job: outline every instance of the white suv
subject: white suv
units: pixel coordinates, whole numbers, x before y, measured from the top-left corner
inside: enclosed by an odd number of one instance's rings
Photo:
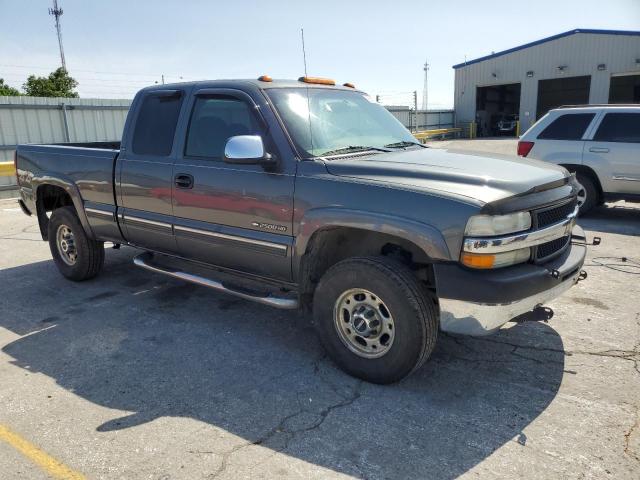
[[[518,155],[558,164],[575,173],[579,182],[584,187],[579,194],[580,213],[584,214],[596,205],[610,199],[640,199],[640,105],[615,105],[611,104],[561,107],[550,111],[522,135],[518,144]]]

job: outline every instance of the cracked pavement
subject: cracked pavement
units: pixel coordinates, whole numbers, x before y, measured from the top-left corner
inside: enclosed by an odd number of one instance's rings
[[[46,244],[40,241],[35,219],[24,216],[13,202],[0,201],[0,280],[3,290],[0,300],[0,421],[56,458],[90,478],[127,479],[354,478],[640,478],[640,272],[620,257],[640,260],[640,205],[621,202],[603,207],[580,222],[590,236],[599,235],[604,243],[588,250],[588,279],[549,305],[555,313],[551,320],[511,323],[494,336],[479,338],[441,335],[434,354],[424,367],[401,383],[385,387],[367,384],[341,373],[327,358],[306,319],[297,313],[273,310],[132,267],[133,249],[108,250],[105,269],[97,279],[79,285],[66,281],[56,271]],[[36,466],[0,441],[0,470],[6,478],[47,478]]]

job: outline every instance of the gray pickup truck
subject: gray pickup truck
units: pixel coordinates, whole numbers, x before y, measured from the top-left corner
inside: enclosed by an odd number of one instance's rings
[[[19,145],[15,158],[22,210],[29,215],[36,214],[43,240],[48,240],[55,263],[65,277],[79,282],[96,276],[104,263],[104,242],[135,247],[144,251],[133,260],[138,266],[274,307],[299,310],[310,317],[330,357],[349,374],[377,383],[393,383],[414,371],[431,355],[439,330],[480,336],[494,331],[510,320],[558,296],[587,275],[581,270],[586,252],[584,232],[575,224],[578,184],[563,167],[523,158],[481,155],[435,149],[422,145],[389,113],[351,85],[337,86],[332,81],[304,77],[296,81],[276,81],[264,76],[256,80],[212,81],[156,86],[140,90],[132,104],[120,144]]]

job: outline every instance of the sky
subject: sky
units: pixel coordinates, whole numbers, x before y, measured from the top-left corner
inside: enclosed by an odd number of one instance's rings
[[[640,30],[640,0],[533,0],[527,1],[459,0],[453,1],[381,0],[264,1],[232,0],[217,1],[191,0],[59,0],[65,57],[70,74],[79,81],[78,91],[81,97],[104,98],[131,98],[139,88],[161,81],[163,74],[166,82],[226,78],[255,78],[264,73],[276,78],[297,78],[304,74],[300,29],[304,27],[308,75],[334,78],[338,83],[350,82],[372,95],[380,95],[384,103],[409,104],[413,91],[417,91],[420,107],[424,79],[423,64],[429,59],[429,108],[450,108],[453,103],[454,73],[452,65],[576,28]],[[0,78],[18,89],[30,74],[45,75],[61,65],[53,17],[47,14],[53,0],[0,0]]]

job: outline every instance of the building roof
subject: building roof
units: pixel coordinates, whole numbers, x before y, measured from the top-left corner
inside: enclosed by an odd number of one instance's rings
[[[605,30],[601,29],[576,29],[551,36],[532,42],[499,52],[454,65],[453,68],[456,69],[466,66],[511,53],[565,37],[579,33],[590,34],[621,35],[640,36],[640,31]]]

